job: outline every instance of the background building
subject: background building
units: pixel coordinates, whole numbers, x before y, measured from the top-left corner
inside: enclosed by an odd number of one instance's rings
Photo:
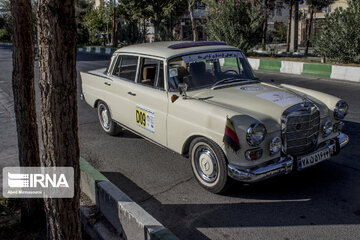
[[[340,7],[345,8],[349,7],[346,0],[338,0],[333,3],[328,6],[329,7],[324,8],[320,11],[314,13],[313,19],[312,32],[312,36],[316,36],[320,31],[320,21],[325,18],[326,14],[329,14],[335,11],[335,9],[339,8]],[[299,44],[302,45],[305,43],[306,39],[306,33],[309,26],[310,14],[310,6],[309,6],[305,4],[301,4],[299,8],[301,18],[299,22]]]

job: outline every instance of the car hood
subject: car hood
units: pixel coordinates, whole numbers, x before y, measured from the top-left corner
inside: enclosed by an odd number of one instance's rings
[[[321,117],[325,117],[328,113],[327,107],[320,101],[316,99],[297,91],[296,92],[288,88],[282,87],[283,86],[264,83],[252,83],[250,84],[240,85],[215,89],[209,89],[193,92],[190,96],[197,98],[203,99],[203,101],[223,107],[239,113],[240,114],[245,114],[250,116],[265,124],[269,132],[271,128],[278,129],[283,112],[288,108],[299,103],[310,101],[316,104],[319,108]]]

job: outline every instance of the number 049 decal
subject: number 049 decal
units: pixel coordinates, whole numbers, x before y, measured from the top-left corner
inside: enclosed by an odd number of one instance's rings
[[[135,110],[136,116],[136,125],[147,130],[153,133],[155,133],[155,112],[147,108],[143,107],[139,105],[136,105],[136,112]]]

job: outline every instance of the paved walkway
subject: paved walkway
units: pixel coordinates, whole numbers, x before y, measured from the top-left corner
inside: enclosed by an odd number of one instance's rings
[[[0,146],[0,169],[3,169],[3,167],[14,166],[18,165],[18,150],[17,141],[16,126],[14,112],[13,97],[8,92],[6,88],[0,86]],[[2,193],[2,170],[0,173],[0,190]]]

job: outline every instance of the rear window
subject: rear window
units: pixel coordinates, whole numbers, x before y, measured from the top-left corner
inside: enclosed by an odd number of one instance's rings
[[[114,70],[113,75],[118,76],[121,78],[123,78],[130,81],[135,81],[137,69],[138,58],[139,57],[135,56],[122,55],[118,57],[115,69]]]

